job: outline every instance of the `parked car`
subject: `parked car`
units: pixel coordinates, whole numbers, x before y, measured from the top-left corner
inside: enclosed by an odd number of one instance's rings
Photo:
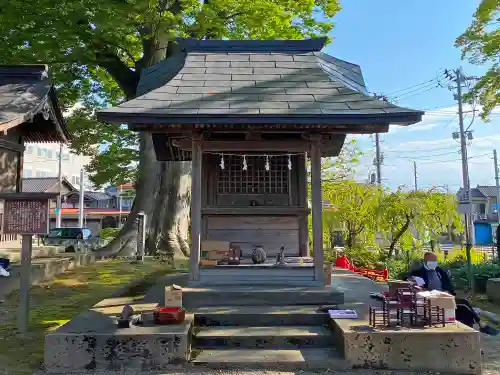
[[[66,227],[62,228],[54,228],[50,230],[48,234],[42,237],[42,243],[47,246],[65,246],[65,252],[72,252],[81,251],[86,248],[92,247],[93,239],[90,229],[86,228],[79,228]]]

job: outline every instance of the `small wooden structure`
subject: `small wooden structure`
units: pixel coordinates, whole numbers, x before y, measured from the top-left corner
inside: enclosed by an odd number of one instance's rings
[[[0,193],[22,193],[22,173],[24,146],[24,142],[67,142],[69,136],[57,98],[53,81],[49,77],[47,65],[0,65]],[[14,234],[8,235],[1,234],[0,240],[13,240],[18,236]],[[4,214],[3,200],[0,198],[0,223]]]
[[[21,192],[23,155],[25,142],[49,142],[66,143],[69,136],[58,102],[53,81],[49,78],[48,67],[44,65],[0,65],[0,193],[15,192]]]
[[[199,271],[200,243],[204,239],[228,241],[240,246],[248,259],[253,245],[262,245],[269,256],[275,254],[283,243],[286,256],[308,256],[308,184],[307,157],[311,162],[312,215],[314,267],[280,268],[280,282],[293,278],[292,269],[299,272],[302,285],[323,285],[322,195],[321,190],[321,157],[338,156],[347,134],[387,132],[390,124],[409,125],[420,121],[423,112],[399,107],[371,97],[366,89],[359,66],[332,57],[321,52],[326,39],[254,41],[179,40],[182,53],[146,69],[141,76],[137,98],[100,112],[98,117],[105,122],[127,123],[130,130],[151,132],[158,161],[192,160],[191,245],[191,281],[195,284],[203,284],[214,280],[214,273],[218,273],[217,282],[235,280],[237,272],[244,272],[253,266],[243,265],[236,270],[222,267]],[[266,272],[278,272],[276,268],[260,269],[259,273],[248,273],[248,277],[266,280]]]

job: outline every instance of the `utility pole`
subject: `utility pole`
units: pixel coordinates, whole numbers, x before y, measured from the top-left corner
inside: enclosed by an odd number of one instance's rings
[[[451,223],[449,217],[448,218],[447,230],[448,236],[448,240],[451,241],[452,241],[452,232]],[[445,187],[447,196],[449,196],[450,192],[449,187],[448,185],[443,186]]]
[[[417,178],[417,166],[416,161],[413,161],[414,177],[414,187],[415,193],[418,189]]]
[[[80,177],[80,188],[79,205],[79,209],[78,224],[80,228],[84,228],[84,183],[85,173],[84,168],[81,168]]]
[[[382,159],[381,161],[380,143],[379,134],[375,133],[376,153],[376,160],[375,160],[377,175],[377,185],[381,187],[382,182],[381,173],[381,165]]]
[[[122,185],[124,184],[120,184],[119,188],[118,192],[119,191],[118,201],[119,205],[119,219],[118,228],[121,229],[122,227],[122,190]]]
[[[466,246],[467,268],[469,287],[470,290],[474,291],[474,282],[472,274],[471,255],[473,229],[473,212],[472,197],[470,187],[467,150],[466,137],[464,126],[463,106],[462,87],[464,80],[461,69],[460,68],[455,71],[456,76],[455,81],[457,85],[457,90],[456,99],[458,103],[458,113],[460,133],[460,141],[462,165],[463,183],[463,188],[466,195],[466,198],[468,209],[465,215],[465,236]]]
[[[63,145],[61,142],[59,148],[58,170],[58,193],[56,207],[57,207],[56,220],[56,228],[60,228],[62,225],[62,159]]]
[[[500,180],[498,167],[497,150],[495,150],[497,149],[493,150],[494,162],[494,167],[496,186],[496,202],[497,220],[500,225],[500,216],[499,212],[500,204]]]
[[[493,150],[494,162],[494,167],[496,186],[496,201],[497,223],[497,227],[495,232],[496,248],[497,254],[497,258],[500,262],[500,245],[499,241],[500,221],[500,182],[498,166],[497,151],[495,150],[497,149]]]

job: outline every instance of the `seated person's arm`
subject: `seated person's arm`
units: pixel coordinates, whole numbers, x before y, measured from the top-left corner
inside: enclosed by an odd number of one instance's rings
[[[448,270],[442,269],[442,279],[443,289],[447,292],[453,295],[457,295],[456,294],[453,283],[447,271]]]

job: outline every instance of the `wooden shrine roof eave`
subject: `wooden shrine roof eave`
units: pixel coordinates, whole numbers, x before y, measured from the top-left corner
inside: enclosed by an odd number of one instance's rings
[[[322,114],[306,115],[302,114],[298,115],[283,114],[271,115],[245,114],[227,114],[223,115],[213,114],[194,114],[190,113],[182,114],[172,114],[162,115],[158,113],[127,113],[119,112],[103,111],[98,113],[98,120],[110,123],[128,124],[130,129],[134,130],[135,124],[147,125],[151,125],[151,130],[154,130],[154,125],[201,125],[205,124],[216,125],[229,125],[233,124],[246,125],[266,124],[271,125],[344,125],[387,125],[392,124],[405,126],[421,122],[424,112],[417,111],[382,113],[368,113]]]
[[[359,134],[388,133],[389,129],[389,124],[373,124],[351,125],[347,124],[331,125],[319,125],[275,124],[209,124],[179,125],[157,124],[153,125],[143,124],[133,124],[129,126],[129,130],[149,132],[155,134],[168,134],[174,136],[185,135],[189,135],[193,132],[200,132],[207,131],[220,134],[225,133],[225,134],[255,132],[266,134],[285,134],[320,133],[325,133],[334,135]]]
[[[53,80],[49,76],[48,67],[44,65],[0,65],[0,132],[7,133],[11,128],[20,127],[25,142],[50,142],[67,143],[70,138],[57,96]]]

